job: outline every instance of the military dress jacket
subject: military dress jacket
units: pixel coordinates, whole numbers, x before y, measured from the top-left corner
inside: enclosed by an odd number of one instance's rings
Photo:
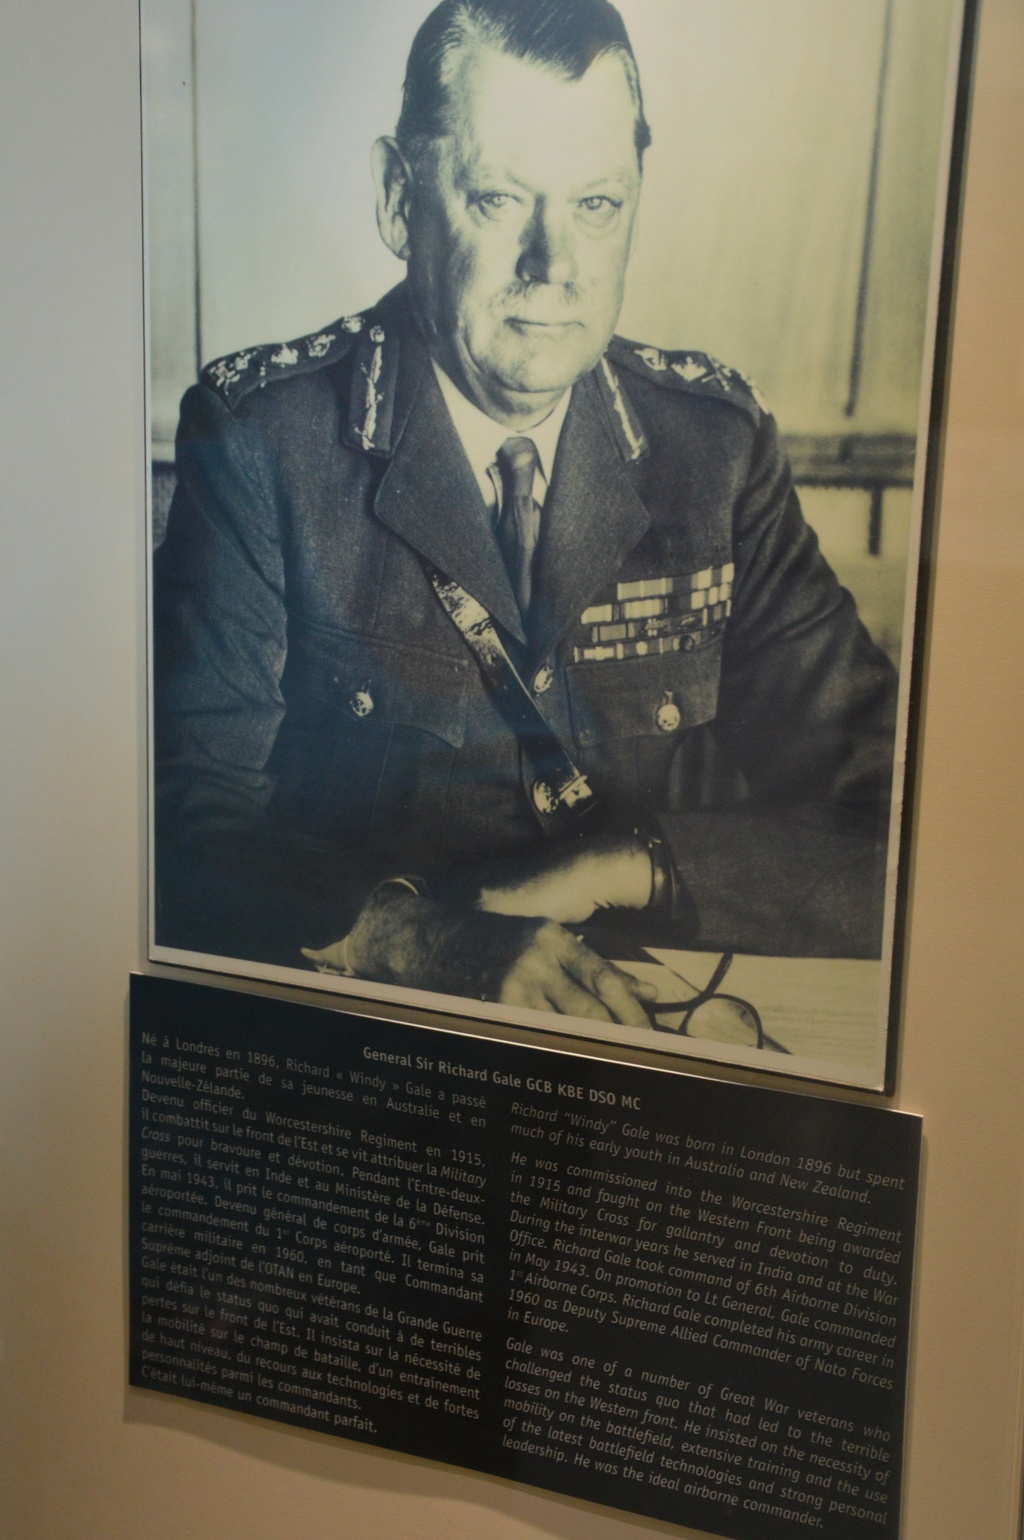
[[[895,704],[895,673],[865,631],[803,519],[771,414],[743,376],[697,353],[667,353],[615,337],[594,370],[574,385],[544,511],[528,626],[520,613],[487,511],[401,287],[370,311],[288,344],[247,350],[208,366],[182,403],[175,495],[154,572],[157,942],[174,948],[302,966],[299,948],[340,939],[377,881],[410,872],[438,883],[483,861],[540,847],[530,768],[427,574],[434,567],[486,607],[537,704],[620,826],[658,827],[678,873],[674,932],[678,944],[800,954],[877,955]]]

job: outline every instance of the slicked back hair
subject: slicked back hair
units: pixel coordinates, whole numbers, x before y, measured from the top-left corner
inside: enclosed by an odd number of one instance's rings
[[[452,131],[449,93],[462,50],[482,45],[559,73],[569,80],[579,80],[597,59],[609,54],[621,58],[636,109],[635,144],[639,161],[651,142],[635,56],[623,19],[609,0],[442,0],[422,24],[413,42],[408,61],[396,139],[407,159],[415,166],[430,146]]]

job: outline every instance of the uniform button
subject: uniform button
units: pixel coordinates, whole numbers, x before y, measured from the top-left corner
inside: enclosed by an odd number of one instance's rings
[[[552,814],[557,809],[557,799],[553,789],[548,781],[538,780],[533,785],[532,795],[535,805],[541,814]]]
[[[544,665],[538,671],[533,682],[533,689],[536,694],[545,694],[551,687],[554,680],[554,672],[550,666]]]
[[[369,689],[365,687],[356,691],[350,698],[348,703],[351,710],[357,718],[364,718],[370,715],[376,706]]]
[[[678,706],[675,702],[672,692],[666,692],[664,699],[657,709],[655,720],[658,728],[663,733],[670,734],[676,731],[681,724],[681,713]]]

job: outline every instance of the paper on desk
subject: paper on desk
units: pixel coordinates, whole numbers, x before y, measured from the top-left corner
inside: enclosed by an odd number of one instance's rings
[[[868,1070],[875,1065],[879,1020],[881,965],[879,961],[770,957],[736,954],[720,990],[751,1002],[760,1014],[765,1034],[791,1055]],[[652,963],[624,961],[617,965],[657,985],[659,1000],[687,999],[707,986],[721,954],[654,948],[646,948]],[[663,1027],[676,1028],[681,1020],[682,1013],[660,1017]]]

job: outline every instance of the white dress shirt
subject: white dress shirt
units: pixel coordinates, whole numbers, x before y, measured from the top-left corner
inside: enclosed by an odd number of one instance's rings
[[[537,448],[539,459],[533,490],[536,502],[542,507],[552,478],[557,447],[571,396],[571,387],[567,389],[546,419],[527,431],[518,431],[498,423],[485,414],[464,395],[440,366],[432,360],[436,377],[460,441],[478,483],[485,504],[492,514],[499,508],[501,500],[501,481],[496,462],[497,451],[508,438],[529,437]]]

